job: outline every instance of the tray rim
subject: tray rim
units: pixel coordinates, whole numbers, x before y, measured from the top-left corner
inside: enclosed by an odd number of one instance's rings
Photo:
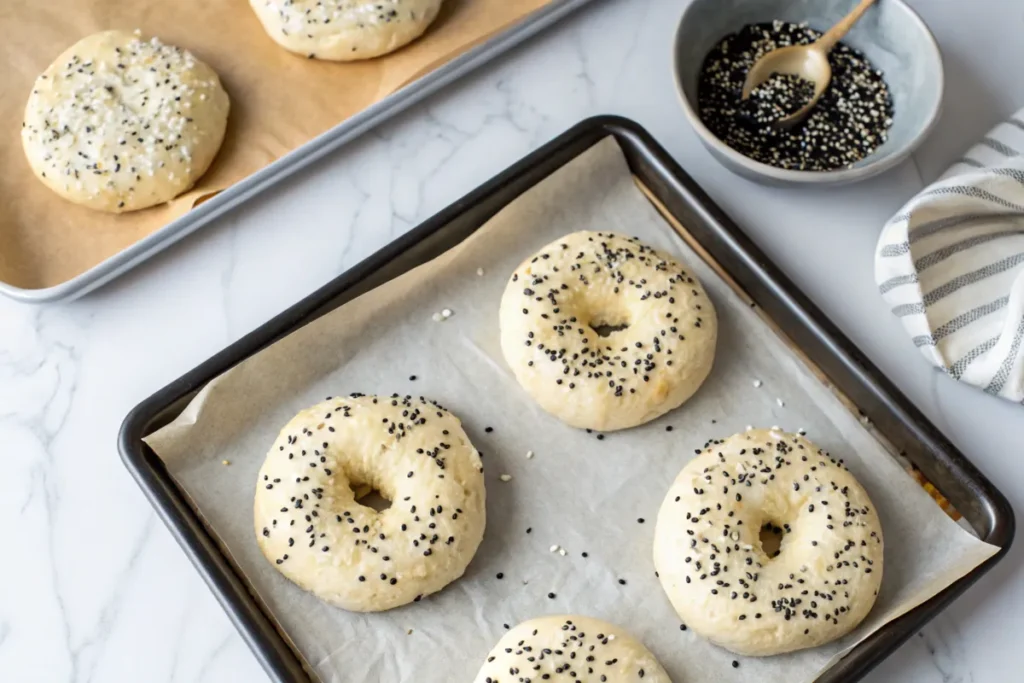
[[[244,578],[221,549],[159,459],[141,440],[172,407],[181,406],[210,379],[336,307],[330,303],[418,244],[435,235],[469,209],[529,172],[533,166],[585,141],[593,143],[609,135],[642,147],[674,182],[716,222],[725,226],[733,248],[743,255],[745,264],[800,313],[804,324],[824,340],[855,376],[880,396],[888,410],[926,444],[941,466],[967,480],[975,497],[984,502],[992,525],[981,539],[1001,549],[967,575],[862,641],[817,680],[821,683],[850,683],[863,677],[1007,555],[1015,533],[1015,515],[1007,499],[816,306],[747,237],[639,124],[619,116],[597,116],[585,119],[370,256],[139,403],[124,419],[117,441],[121,459],[274,682],[301,683],[313,680],[245,586]]]
[[[22,288],[0,280],[0,294],[22,303],[39,304],[74,300],[122,275],[200,228],[205,226],[376,127],[384,123],[539,33],[578,9],[597,0],[551,0],[548,4],[527,14],[504,30],[394,92],[221,191],[192,210],[68,280],[45,288]]]

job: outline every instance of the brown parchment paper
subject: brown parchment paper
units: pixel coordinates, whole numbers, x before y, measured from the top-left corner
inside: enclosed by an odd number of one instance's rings
[[[0,61],[4,66],[0,98],[0,280],[27,290],[54,286],[81,273],[188,212],[197,201],[235,183],[391,93],[474,46],[549,2],[545,0],[446,0],[437,20],[421,39],[391,55],[364,62],[341,64],[306,59],[281,49],[266,34],[245,0],[5,0],[0,3]],[[19,134],[25,105],[34,80],[61,52],[87,34],[114,28],[141,31],[192,51],[217,71],[231,98],[231,113],[226,138],[214,164],[193,190],[166,205],[117,217],[81,208],[53,194],[35,178],[24,158]]]
[[[608,138],[517,199],[464,242],[434,260],[366,294],[269,347],[207,385],[174,422],[147,438],[310,668],[325,682],[453,683],[470,681],[506,626],[544,614],[581,613],[620,624],[646,642],[678,683],[809,682],[871,632],[932,596],[997,552],[954,522],[758,314],[677,235],[637,188],[615,141]],[[657,509],[679,470],[707,440],[743,431],[749,425],[807,431],[811,439],[843,459],[869,492],[882,520],[886,549],[882,590],[869,618],[846,639],[812,650],[765,659],[739,658],[678,627],[679,622],[653,573],[652,544]],[[419,603],[380,614],[352,614],[328,606],[284,579],[258,550],[253,531],[252,504],[258,470],[278,431],[297,411],[326,397],[351,392],[426,395],[459,415],[485,464],[488,521],[484,542],[464,577]],[[521,260],[554,239],[583,228],[623,231],[680,257],[703,282],[716,307],[720,323],[716,363],[706,383],[684,406],[643,427],[609,434],[603,439],[568,427],[542,411],[520,388],[500,353],[497,310],[507,278]],[[447,321],[434,322],[431,314],[448,307],[455,313]],[[566,556],[549,550],[555,543],[566,550]]]

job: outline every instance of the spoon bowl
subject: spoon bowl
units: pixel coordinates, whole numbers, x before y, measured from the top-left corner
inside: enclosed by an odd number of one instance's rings
[[[808,46],[793,46],[773,50],[757,61],[748,73],[742,89],[742,99],[747,100],[754,90],[776,74],[793,75],[814,83],[814,91],[811,99],[794,112],[773,122],[778,127],[788,128],[797,124],[805,118],[827,89],[832,77],[832,72],[827,53],[815,47],[816,43]]]

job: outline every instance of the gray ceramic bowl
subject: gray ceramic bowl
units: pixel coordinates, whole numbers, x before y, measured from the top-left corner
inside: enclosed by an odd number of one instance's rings
[[[901,0],[878,0],[843,41],[864,53],[884,74],[894,100],[893,124],[886,143],[851,168],[827,172],[784,170],[754,161],[729,147],[715,136],[700,120],[697,109],[697,89],[700,70],[705,56],[720,39],[747,24],[773,21],[807,22],[813,28],[824,32],[855,6],[853,0],[693,0],[683,14],[674,45],[675,75],[685,114],[705,145],[717,159],[733,172],[759,182],[777,185],[833,185],[850,183],[870,177],[895,166],[908,157],[934,127],[940,114],[944,80],[941,54],[932,34],[918,15]]]

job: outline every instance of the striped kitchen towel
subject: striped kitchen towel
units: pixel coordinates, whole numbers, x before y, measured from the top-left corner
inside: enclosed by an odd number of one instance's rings
[[[1010,400],[1024,403],[1024,155],[1024,109],[996,127],[940,178],[906,204],[884,227],[876,250],[875,275],[880,292],[927,359],[953,377]]]

